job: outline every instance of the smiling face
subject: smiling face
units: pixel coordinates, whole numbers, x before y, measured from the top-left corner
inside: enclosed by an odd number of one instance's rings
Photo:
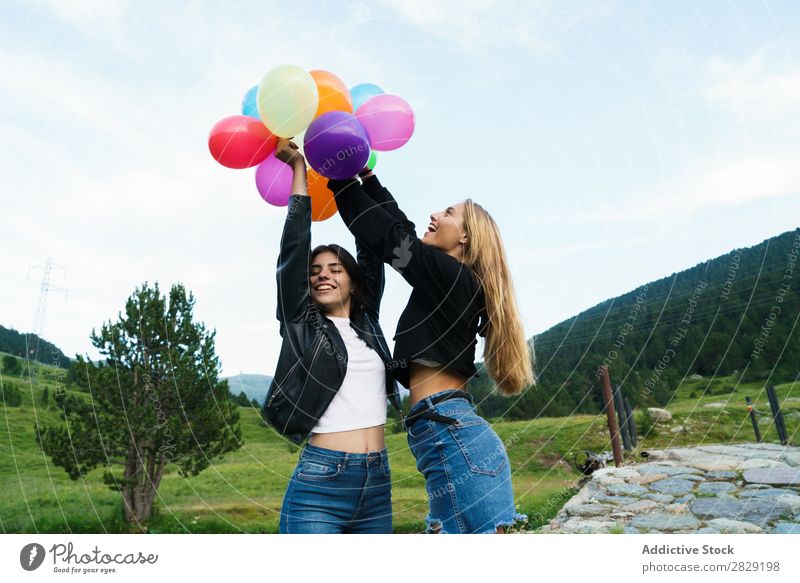
[[[311,299],[328,315],[343,317],[349,317],[350,311],[352,289],[351,278],[335,253],[328,251],[322,251],[312,258],[310,273]]]
[[[463,245],[466,241],[466,234],[464,226],[464,212],[465,204],[461,202],[448,206],[445,210],[436,212],[430,215],[431,221],[422,238],[423,243],[432,245],[460,259],[462,254]]]

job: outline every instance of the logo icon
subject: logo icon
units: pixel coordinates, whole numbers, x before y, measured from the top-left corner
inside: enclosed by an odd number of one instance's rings
[[[399,271],[407,266],[410,262],[412,257],[412,253],[410,249],[411,245],[411,238],[406,234],[401,241],[399,247],[395,247],[393,250],[395,257],[392,261],[391,265],[395,270]]]
[[[23,547],[20,553],[20,563],[23,569],[27,571],[34,571],[42,564],[45,558],[45,550],[43,546],[37,543],[30,543]]]

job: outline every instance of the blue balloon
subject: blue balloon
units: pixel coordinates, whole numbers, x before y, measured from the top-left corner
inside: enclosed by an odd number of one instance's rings
[[[364,83],[355,86],[350,89],[350,92],[353,103],[353,113],[365,102],[372,97],[383,94],[385,93],[382,88],[374,84],[368,83]]]
[[[242,100],[242,114],[256,119],[261,120],[257,107],[257,98],[258,85],[255,85],[249,89]]]

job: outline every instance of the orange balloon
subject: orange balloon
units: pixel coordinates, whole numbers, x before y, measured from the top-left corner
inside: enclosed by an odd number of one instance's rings
[[[309,72],[317,86],[319,97],[319,102],[315,118],[330,111],[344,111],[353,114],[353,105],[349,90],[342,80],[332,73],[324,70],[313,70]]]
[[[335,199],[333,192],[329,189],[327,184],[328,180],[310,168],[307,169],[308,191],[311,198],[312,216],[312,221],[323,221],[334,215],[338,210],[336,206]]]

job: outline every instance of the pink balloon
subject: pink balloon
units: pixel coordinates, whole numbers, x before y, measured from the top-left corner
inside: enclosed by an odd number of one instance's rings
[[[291,192],[293,176],[293,171],[291,167],[276,158],[273,152],[262,162],[257,166],[255,176],[257,188],[262,198],[268,203],[275,206],[287,206]]]
[[[414,130],[415,120],[413,111],[408,103],[397,95],[383,94],[370,98],[357,109],[355,115],[366,131],[369,137],[371,147],[375,150],[382,151],[394,150],[404,145],[410,138]]]

